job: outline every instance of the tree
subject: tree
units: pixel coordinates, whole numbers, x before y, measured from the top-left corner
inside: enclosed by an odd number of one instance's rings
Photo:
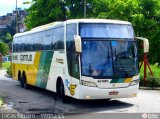
[[[9,49],[8,45],[2,42],[0,42],[0,53],[4,56],[8,54],[9,50]]]
[[[83,0],[46,0],[33,0],[33,4],[28,10],[27,8],[28,15],[25,20],[25,23],[28,29],[30,29],[37,26],[46,24],[51,22],[58,21],[63,21],[67,19],[83,18]],[[92,10],[92,0],[87,0],[87,10],[89,14]]]
[[[30,29],[37,26],[49,23],[54,21],[65,20],[66,16],[66,9],[64,4],[66,3],[61,1],[63,0],[51,0],[47,1],[43,0],[33,0],[34,3],[27,11],[29,15],[26,17],[25,22],[28,29]]]
[[[160,49],[156,49],[156,47],[160,47],[159,35],[160,31],[160,22],[159,24],[160,16],[160,1],[158,0],[151,0],[147,1],[141,0],[137,0],[138,5],[136,13],[132,14],[132,18],[130,20],[132,23],[136,32],[136,35],[139,36],[148,38],[150,43],[149,59],[150,63],[160,62]]]
[[[5,37],[2,38],[2,41],[7,44],[8,44],[12,43],[13,38],[10,33],[6,33]]]
[[[12,45],[13,38],[11,34],[10,33],[6,33],[5,36],[2,36],[1,39],[2,42],[8,45],[9,49],[11,49]]]

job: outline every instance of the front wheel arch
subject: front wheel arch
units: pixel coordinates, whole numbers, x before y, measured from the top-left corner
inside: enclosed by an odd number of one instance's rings
[[[60,88],[59,88],[61,84],[61,82],[63,82],[62,78],[60,77],[57,78],[56,88],[56,92],[59,96],[60,92]]]
[[[56,87],[56,91],[62,102],[65,103],[67,102],[67,98],[65,94],[65,89],[64,84],[62,78],[58,77]]]

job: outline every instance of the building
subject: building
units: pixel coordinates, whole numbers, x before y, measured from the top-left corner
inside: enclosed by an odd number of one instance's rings
[[[4,31],[5,30],[9,27],[10,27],[16,31],[16,12],[14,9],[12,13],[8,13],[5,15],[4,16],[0,16],[0,31]],[[20,8],[17,9],[18,17],[17,16],[18,23],[18,27],[20,32],[23,32],[25,29],[26,28],[24,24],[23,23],[24,19],[26,16],[26,12]]]

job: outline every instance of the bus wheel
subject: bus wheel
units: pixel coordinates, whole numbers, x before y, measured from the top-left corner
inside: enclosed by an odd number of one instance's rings
[[[30,88],[29,87],[27,83],[26,76],[24,73],[22,77],[23,87],[26,89]]]
[[[23,88],[24,86],[23,79],[21,78],[20,77],[19,82],[21,87]]]
[[[18,74],[18,80],[21,87],[24,87],[22,79],[20,72]]]
[[[64,85],[62,80],[61,79],[60,90],[60,97],[63,103],[66,103],[67,101],[67,97],[65,95]]]

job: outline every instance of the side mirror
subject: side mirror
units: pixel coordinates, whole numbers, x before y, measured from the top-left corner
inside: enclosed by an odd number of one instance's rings
[[[148,53],[149,51],[149,43],[148,39],[140,37],[137,37],[138,40],[142,40],[143,41],[144,49],[144,53]]]
[[[75,48],[77,53],[81,53],[82,52],[82,48],[81,37],[77,35],[74,35],[75,44]]]

